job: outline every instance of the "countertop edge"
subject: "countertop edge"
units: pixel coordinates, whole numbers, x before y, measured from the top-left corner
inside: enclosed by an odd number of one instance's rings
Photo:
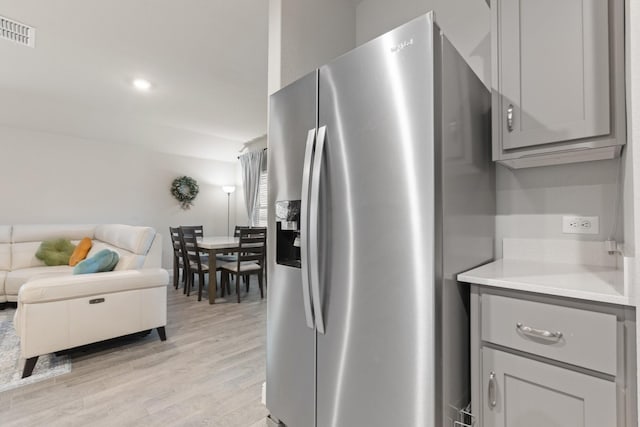
[[[604,281],[596,276],[604,268],[596,266],[509,259],[499,259],[494,261],[463,272],[457,275],[457,281],[502,289],[508,289],[580,300],[604,303],[632,307],[636,306],[634,298],[624,292],[624,287],[617,289],[614,282],[610,282],[611,290],[600,291],[598,283],[607,283],[609,279]],[[559,272],[565,275],[563,281],[557,280],[554,276]],[[585,273],[587,277],[584,289],[574,285],[585,280]],[[573,286],[563,286],[564,279],[574,282]],[[611,273],[623,275],[623,270],[612,269]],[[545,280],[545,270],[550,276]],[[593,273],[593,281],[588,278]],[[595,287],[587,285],[595,282]],[[599,271],[593,272],[594,267]],[[531,274],[532,269],[536,274]],[[542,276],[536,271],[541,271]]]
[[[528,283],[524,284],[509,280],[491,279],[468,275],[462,273],[458,275],[458,281],[467,283],[504,289],[508,289],[528,292],[590,301],[595,302],[615,304],[615,305],[634,306],[629,297],[610,295],[600,293],[572,290],[544,285],[537,285]]]

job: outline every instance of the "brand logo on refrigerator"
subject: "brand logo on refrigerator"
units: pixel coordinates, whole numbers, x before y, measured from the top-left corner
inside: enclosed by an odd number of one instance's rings
[[[414,40],[412,37],[411,39],[403,41],[400,43],[396,45],[391,47],[390,50],[392,53],[396,53],[414,44]]]

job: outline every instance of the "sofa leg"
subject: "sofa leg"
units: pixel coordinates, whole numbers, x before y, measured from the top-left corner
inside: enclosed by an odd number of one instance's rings
[[[26,360],[22,376],[22,378],[25,378],[31,376],[38,359],[38,355],[37,356],[26,359]]]
[[[163,325],[162,327],[158,327],[157,330],[161,341],[166,341],[166,333],[165,328]]]

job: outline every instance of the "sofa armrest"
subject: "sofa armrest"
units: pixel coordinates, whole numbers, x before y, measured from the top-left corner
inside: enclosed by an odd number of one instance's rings
[[[149,268],[151,269],[127,270],[88,274],[63,276],[35,279],[24,284],[19,290],[18,299],[19,304],[30,304],[61,300],[140,289],[165,286],[169,283],[168,271],[160,268]]]

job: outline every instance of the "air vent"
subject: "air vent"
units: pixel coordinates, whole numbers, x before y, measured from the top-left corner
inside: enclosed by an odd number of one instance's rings
[[[26,25],[2,16],[0,16],[0,38],[2,38],[20,44],[31,47],[35,47],[35,28]]]

